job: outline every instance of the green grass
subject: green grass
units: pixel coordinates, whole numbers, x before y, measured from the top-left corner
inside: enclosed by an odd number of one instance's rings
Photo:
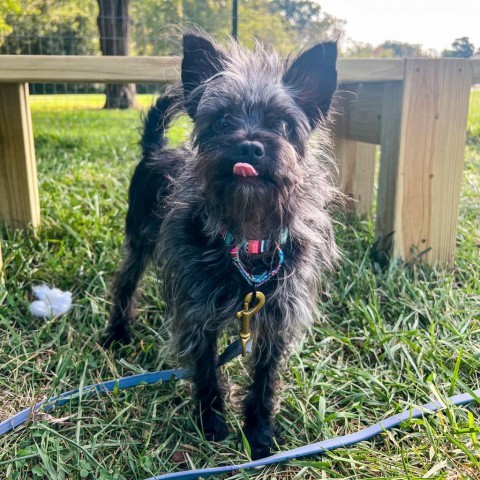
[[[169,366],[166,350],[168,335],[162,325],[163,305],[153,270],[144,283],[133,344],[122,358],[104,350],[96,343],[108,315],[108,285],[120,258],[128,181],[138,157],[139,111],[109,112],[92,109],[86,98],[68,97],[78,103],[74,112],[62,106],[62,97],[33,97],[32,105],[43,222],[37,233],[2,229],[2,244],[7,282],[0,294],[0,420],[40,400],[81,385]],[[430,269],[417,264],[393,265],[381,273],[369,260],[369,249],[373,241],[373,222],[367,218],[337,225],[337,239],[346,256],[319,300],[324,317],[291,360],[283,376],[282,401],[277,417],[286,449],[358,430],[408,407],[480,387],[480,229],[479,224],[480,186],[480,92],[473,92],[455,264],[454,269]],[[247,461],[247,449],[241,441],[239,411],[230,406],[228,418],[232,433],[222,444],[207,443],[195,427],[189,383],[182,381],[74,401],[49,415],[43,414],[0,439],[0,479],[142,479],[159,473]],[[248,478],[269,479],[480,479],[479,419],[477,406],[448,409],[422,420],[414,420],[369,442],[283,465],[248,473]],[[73,292],[74,307],[67,315],[45,321],[31,317],[28,310],[32,285],[44,282]],[[244,386],[249,379],[241,360],[236,360],[224,369],[230,385]],[[173,132],[174,144],[183,136],[183,125],[177,125]],[[238,473],[227,478],[246,479],[246,474]]]
[[[480,141],[480,90],[478,89],[471,92],[471,103],[470,107],[468,129],[467,127],[468,140],[469,142],[478,144]]]
[[[33,112],[53,112],[74,111],[79,109],[86,110],[97,110],[102,108],[105,103],[105,94],[80,94],[76,95],[68,94],[47,94],[45,95],[37,95],[31,97],[31,108]],[[156,95],[152,94],[140,94],[136,96],[136,103],[139,108],[144,108],[148,107],[155,102]]]

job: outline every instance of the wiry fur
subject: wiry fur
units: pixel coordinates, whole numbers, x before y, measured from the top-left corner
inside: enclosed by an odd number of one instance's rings
[[[331,268],[338,257],[327,207],[336,195],[328,180],[329,138],[325,123],[336,82],[336,46],[329,44],[319,45],[287,62],[259,44],[252,53],[235,44],[227,53],[206,38],[187,34],[184,38],[184,58],[182,66],[182,94],[167,94],[148,114],[142,141],[143,157],[132,179],[126,234],[127,255],[114,283],[114,307],[107,332],[107,343],[116,340],[129,341],[129,321],[133,318],[135,289],[147,262],[156,251],[164,286],[168,320],[172,331],[172,346],[194,366],[194,382],[201,424],[208,438],[221,439],[228,432],[223,416],[223,392],[216,368],[218,334],[229,325],[251,289],[235,268],[220,233],[225,226],[238,242],[254,238],[278,240],[284,229],[288,227],[288,240],[282,247],[285,259],[279,273],[260,288],[267,298],[266,307],[253,318],[254,350],[252,356],[253,382],[245,400],[245,431],[255,457],[267,455],[272,444],[273,433],[272,410],[276,380],[281,359],[285,357],[293,340],[310,328],[315,315],[322,272]],[[165,150],[164,131],[173,114],[187,110],[194,124],[191,150]],[[263,155],[247,159],[260,172],[257,178],[241,179],[232,174],[233,166],[243,154],[239,148],[245,140],[262,144]],[[276,261],[276,255],[268,253],[244,259],[256,271],[268,270]],[[224,116],[229,128],[218,127],[215,121]],[[311,141],[312,130],[316,130],[315,149]]]

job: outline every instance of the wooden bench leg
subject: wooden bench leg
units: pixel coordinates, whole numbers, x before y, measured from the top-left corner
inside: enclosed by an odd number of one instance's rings
[[[0,84],[0,221],[14,227],[22,228],[28,225],[38,226],[40,222],[40,213],[32,126],[27,84]]]
[[[377,260],[384,264],[388,262],[389,257],[393,252],[395,210],[396,206],[399,162],[400,135],[402,115],[403,91],[403,82],[386,82],[383,86],[382,119],[380,139],[380,163],[378,183],[376,214],[376,240]]]
[[[384,239],[393,231],[393,254],[407,260],[421,252],[429,251],[421,257],[431,264],[439,263],[453,265],[466,133],[466,129],[472,74],[470,62],[460,59],[433,60],[421,59],[407,59],[405,63],[405,69],[403,87],[399,84],[390,83],[391,95],[385,95],[381,140],[381,161],[379,179],[379,214],[377,218],[377,236]]]
[[[347,209],[351,212],[361,215],[371,213],[373,206],[375,171],[376,145],[355,141],[337,136],[335,139],[335,156],[339,165],[339,172],[338,185],[347,198]]]

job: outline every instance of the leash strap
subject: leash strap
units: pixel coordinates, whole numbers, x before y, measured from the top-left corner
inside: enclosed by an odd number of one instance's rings
[[[419,418],[445,408],[446,404],[439,402],[432,402],[415,408],[409,408],[398,414],[363,429],[357,432],[319,442],[283,452],[269,457],[241,464],[194,470],[173,473],[151,477],[145,480],[190,480],[228,473],[234,471],[251,469],[279,463],[299,458],[307,455],[320,454],[368,440],[383,432],[391,429],[408,420]],[[480,389],[467,394],[460,394],[447,399],[448,403],[459,406],[471,403],[475,401],[480,402]]]
[[[128,389],[143,384],[151,384],[173,380],[186,379],[192,376],[190,369],[173,369],[155,372],[148,372],[136,375],[130,376],[86,386],[82,388],[69,391],[40,402],[33,406],[22,411],[0,423],[0,436],[12,430],[25,422],[34,414],[38,412],[47,413],[52,411],[57,407],[61,406],[77,398],[90,396],[96,393],[103,394],[116,390]],[[225,349],[218,359],[217,367],[221,366],[238,356],[242,354],[242,345],[240,340],[236,340]],[[251,341],[247,346],[247,351],[251,351]]]

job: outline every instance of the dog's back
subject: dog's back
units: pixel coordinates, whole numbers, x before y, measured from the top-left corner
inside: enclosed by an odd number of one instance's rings
[[[177,115],[181,105],[177,96],[173,93],[168,93],[159,98],[154,106],[150,108],[145,118],[143,134],[141,139],[142,157],[134,172],[129,190],[129,207],[126,220],[126,233],[135,240],[135,236],[141,231],[141,243],[155,243],[163,216],[162,211],[163,201],[170,191],[173,179],[179,174],[184,164],[183,150],[166,150],[167,142],[165,134],[173,117]]]

